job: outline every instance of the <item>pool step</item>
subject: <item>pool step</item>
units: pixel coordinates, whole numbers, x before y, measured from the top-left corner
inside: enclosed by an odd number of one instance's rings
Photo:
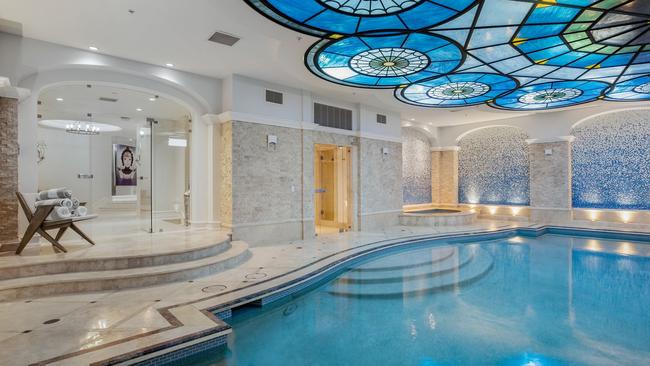
[[[410,267],[405,265],[403,269],[394,269],[381,271],[361,272],[350,271],[342,275],[337,281],[342,284],[367,283],[377,283],[400,282],[407,280],[425,279],[459,269],[469,264],[473,259],[474,254],[470,251],[464,250],[457,248],[456,250],[438,260],[417,263]]]
[[[429,248],[410,251],[403,253],[390,255],[386,257],[380,258],[353,268],[348,272],[378,272],[400,270],[430,265],[447,260],[455,255],[457,250],[456,247],[444,247],[440,248]]]
[[[354,283],[334,282],[328,291],[331,295],[354,298],[375,299],[390,299],[426,295],[440,292],[453,291],[480,281],[492,270],[494,261],[491,254],[478,246],[462,247],[467,249],[470,255],[465,262],[459,262],[457,268],[451,267],[439,272],[431,271],[428,276],[422,275],[402,278],[398,281],[391,277],[386,277],[383,283],[380,277],[368,283]]]
[[[173,264],[191,261],[218,255],[231,249],[232,245],[227,237],[217,237],[214,241],[192,247],[166,251],[157,251],[153,250],[149,253],[137,254],[122,253],[118,251],[112,255],[84,258],[57,258],[34,263],[30,262],[18,265],[6,265],[0,266],[0,280],[78,272],[86,272],[129,269]]]
[[[246,243],[240,241],[230,243],[228,249],[216,255],[189,261],[164,265],[112,270],[66,273],[18,278],[0,281],[0,301],[7,301],[19,299],[76,293],[107,291],[143,287],[188,280],[212,274],[232,268],[244,262],[250,258],[251,254]]]

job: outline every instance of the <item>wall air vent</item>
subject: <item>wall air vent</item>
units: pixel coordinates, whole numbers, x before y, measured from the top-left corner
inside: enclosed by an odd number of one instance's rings
[[[314,123],[322,126],[335,128],[348,130],[352,130],[352,111],[350,110],[327,105],[318,103],[314,103]]]
[[[268,90],[266,90],[266,102],[277,104],[283,104],[283,94],[279,92]]]
[[[110,102],[114,103],[118,101],[118,99],[106,97],[100,97],[99,100],[102,101],[106,102]]]
[[[220,32],[215,32],[209,39],[209,41],[228,46],[232,46],[237,43],[240,39],[238,37],[224,33]]]
[[[387,124],[387,115],[377,114],[376,118],[377,123],[382,124]]]

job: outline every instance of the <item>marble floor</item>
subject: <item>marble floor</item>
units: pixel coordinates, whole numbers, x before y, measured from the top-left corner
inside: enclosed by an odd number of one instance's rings
[[[52,364],[63,365],[84,365],[108,360],[143,348],[161,344],[189,335],[207,331],[224,324],[219,320],[206,314],[206,309],[216,309],[229,302],[299,278],[352,253],[406,239],[454,233],[481,232],[501,230],[530,224],[481,220],[475,224],[467,226],[431,228],[396,226],[377,232],[352,232],[323,235],[313,239],[250,248],[253,257],[233,269],[187,281],[137,289],[39,298],[0,303],[0,365]],[[181,233],[170,233],[139,236],[127,245],[132,250],[151,250],[152,246],[193,245],[196,241],[207,240],[225,233],[211,230],[188,230]],[[88,255],[92,251],[109,251],[101,245],[91,248],[80,246],[69,255]],[[4,263],[22,260],[18,257],[0,257],[0,266]]]

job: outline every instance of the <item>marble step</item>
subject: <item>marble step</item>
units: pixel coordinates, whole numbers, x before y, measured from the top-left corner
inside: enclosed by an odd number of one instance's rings
[[[457,254],[449,257],[442,261],[429,265],[421,265],[410,268],[396,270],[376,272],[348,272],[337,279],[336,282],[342,284],[360,284],[383,283],[400,282],[418,280],[424,280],[456,271],[472,263],[475,255],[472,251],[461,251]]]
[[[42,297],[55,295],[116,290],[143,287],[193,279],[230,269],[248,260],[251,255],[246,242],[237,241],[231,243],[231,247],[218,255],[185,262],[156,266],[126,269],[99,271],[68,273],[11,279],[0,281],[0,301],[7,301],[19,299]]]
[[[137,268],[166,265],[191,261],[214,256],[227,251],[232,247],[228,237],[216,238],[212,242],[174,250],[160,251],[152,250],[148,253],[130,254],[123,254],[118,250],[114,253],[87,258],[56,258],[35,263],[31,262],[18,264],[6,264],[0,265],[0,280],[68,273],[83,272],[105,271]]]
[[[442,248],[429,248],[405,252],[405,253],[390,255],[386,257],[377,259],[372,261],[355,267],[349,272],[378,272],[399,270],[431,265],[444,261],[452,257],[457,251],[457,247],[444,247]]]
[[[431,273],[432,277],[426,278],[404,279],[398,282],[345,284],[334,282],[328,291],[332,295],[352,298],[367,299],[397,299],[407,297],[420,296],[449,291],[453,291],[480,281],[492,270],[494,264],[492,255],[484,249],[475,246],[471,261],[462,267],[440,274]]]

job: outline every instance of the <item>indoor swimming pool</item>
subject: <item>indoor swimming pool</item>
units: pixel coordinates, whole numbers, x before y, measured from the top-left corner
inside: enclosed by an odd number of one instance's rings
[[[232,319],[227,319],[234,331],[225,347],[184,360],[183,364],[216,365],[519,365],[536,366],[567,365],[650,365],[650,244],[560,235],[545,235],[537,238],[520,236],[458,244],[423,243],[412,248],[357,263],[304,292],[263,308],[248,307],[236,310]]]

